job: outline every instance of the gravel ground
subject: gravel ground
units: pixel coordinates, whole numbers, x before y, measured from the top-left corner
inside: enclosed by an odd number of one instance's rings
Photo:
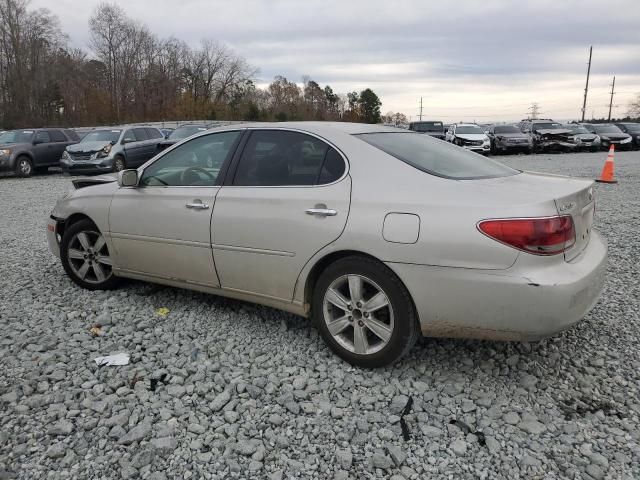
[[[48,251],[44,235],[45,220],[56,199],[70,188],[69,180],[58,174],[27,179],[0,178],[0,479],[229,478],[407,478],[495,479],[542,478],[640,479],[640,361],[639,356],[640,312],[640,152],[616,154],[618,185],[597,185],[597,224],[610,246],[609,274],[603,299],[583,322],[562,335],[537,343],[504,343],[423,338],[407,357],[393,367],[371,371],[354,369],[331,354],[308,322],[282,312],[182,290],[133,282],[114,292],[88,292],[71,284],[58,261]],[[597,177],[607,153],[498,157],[517,168],[590,177]],[[119,351],[131,353],[130,365],[97,368],[92,358]],[[404,418],[410,435],[403,439],[400,417],[410,397],[414,403]],[[156,312],[161,306],[170,309],[165,317]],[[89,329],[101,324],[97,337]]]

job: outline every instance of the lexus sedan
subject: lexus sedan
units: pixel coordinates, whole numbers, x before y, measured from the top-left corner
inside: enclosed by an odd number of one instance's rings
[[[70,279],[88,290],[115,288],[122,277],[191,289],[271,306],[313,319],[329,347],[349,363],[369,368],[393,363],[412,347],[419,335],[520,341],[541,338],[565,329],[581,319],[594,306],[603,287],[607,256],[606,242],[592,227],[595,206],[593,181],[518,171],[469,151],[424,135],[391,127],[343,123],[253,123],[221,127],[192,136],[167,149],[138,168],[104,176],[73,179],[75,189],[58,201],[47,222],[48,242]]]

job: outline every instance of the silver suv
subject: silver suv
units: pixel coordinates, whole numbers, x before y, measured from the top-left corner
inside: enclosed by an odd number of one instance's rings
[[[158,128],[150,127],[119,127],[117,128],[102,128],[93,130],[83,137],[80,143],[68,147],[61,157],[60,165],[65,173],[74,174],[86,174],[119,171],[140,166],[159,152],[159,146],[165,137]]]

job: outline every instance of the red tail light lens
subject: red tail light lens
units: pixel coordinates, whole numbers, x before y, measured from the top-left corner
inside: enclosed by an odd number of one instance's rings
[[[489,237],[507,245],[526,252],[539,255],[553,255],[562,253],[575,244],[575,227],[571,216],[562,216],[539,218],[509,219],[494,219],[482,221],[478,225],[479,230]]]

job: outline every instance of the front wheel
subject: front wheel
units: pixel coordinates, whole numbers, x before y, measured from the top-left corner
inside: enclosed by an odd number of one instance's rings
[[[119,172],[125,169],[126,165],[125,161],[123,157],[117,156],[114,160],[113,166],[114,172]]]
[[[21,156],[16,159],[15,171],[16,175],[23,178],[30,177],[33,173],[33,166],[32,162],[30,158],[24,155]]]
[[[336,354],[353,365],[368,368],[380,367],[391,364],[408,352],[418,338],[419,330],[417,316],[410,295],[400,280],[388,267],[377,261],[366,257],[354,256],[339,260],[328,267],[320,276],[313,292],[312,314],[325,341]]]
[[[96,226],[90,220],[86,219],[74,223],[65,230],[62,240],[60,252],[63,266],[68,276],[78,285],[89,290],[106,290],[115,288],[119,280],[113,273],[113,262],[104,237]]]

